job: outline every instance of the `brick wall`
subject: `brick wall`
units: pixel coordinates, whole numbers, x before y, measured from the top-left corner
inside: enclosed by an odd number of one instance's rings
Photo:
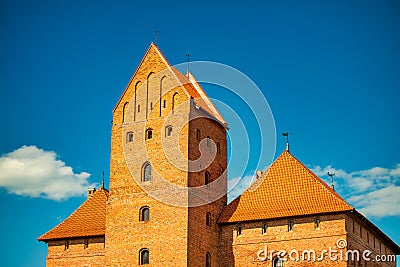
[[[56,240],[48,242],[48,255],[46,261],[46,266],[51,267],[60,267],[81,266],[90,267],[105,266],[105,256],[104,258],[105,250],[105,241],[104,237],[92,237],[88,238],[78,238],[66,240]],[[66,242],[70,242],[68,246],[66,246]]]
[[[216,203],[189,208],[189,203],[195,202],[198,195],[188,191],[187,186],[197,186],[204,182],[203,175],[208,155],[216,154],[215,142],[219,144],[220,152],[216,156],[217,160],[207,167],[212,179],[216,179],[222,171],[223,178],[218,181],[226,193],[226,144],[225,129],[218,123],[208,118],[198,118],[199,114],[195,114],[194,102],[154,49],[150,48],[149,52],[142,62],[121,99],[114,112],[111,142],[110,183],[110,192],[107,207],[106,246],[106,260],[108,266],[137,266],[139,262],[139,251],[146,247],[150,253],[150,266],[203,266],[205,262],[205,254],[207,250],[215,256],[211,259],[217,264],[218,237],[219,233],[215,222],[227,198],[223,195]],[[193,166],[189,161],[198,158],[200,139],[196,141],[196,129],[200,129],[205,137],[209,136],[214,140],[205,157],[195,163],[204,166],[199,170],[192,170]],[[143,182],[143,165],[146,161],[152,165],[152,174],[151,181]],[[144,206],[150,207],[150,221],[144,222],[139,220],[139,209]],[[205,216],[208,211],[212,216],[212,226],[205,226]],[[146,139],[145,135],[147,129],[152,129],[152,139]],[[173,126],[171,137],[166,135],[166,126]],[[212,197],[213,187],[205,191],[206,197]],[[133,133],[133,142],[127,142],[127,133]]]
[[[229,267],[230,266],[272,266],[272,262],[269,256],[272,250],[278,251],[283,250],[288,253],[293,249],[297,250],[301,260],[302,254],[305,250],[315,250],[317,259],[321,254],[322,250],[327,250],[336,248],[336,240],[346,238],[345,223],[345,215],[324,215],[322,216],[313,216],[298,218],[273,220],[223,225],[222,227],[220,247],[220,262],[219,266]],[[343,261],[331,261],[326,256],[324,260],[312,262],[307,260],[297,262],[288,260],[284,266],[347,266],[347,263]],[[261,260],[258,259],[257,252],[267,248],[268,256],[266,260],[262,259],[266,254],[260,254]],[[293,228],[290,232],[288,227],[289,221],[293,221]],[[267,231],[263,233],[263,225],[267,223]],[[320,221],[318,229],[316,226],[316,221],[317,217]],[[241,226],[241,234],[238,236],[238,230]],[[294,252],[291,257],[297,257]],[[308,253],[303,255],[308,259]],[[276,257],[276,252],[272,254]]]

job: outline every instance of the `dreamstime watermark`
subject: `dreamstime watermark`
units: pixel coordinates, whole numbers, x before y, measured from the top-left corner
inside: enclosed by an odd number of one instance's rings
[[[396,262],[396,255],[373,255],[373,252],[367,249],[362,251],[354,249],[347,249],[347,241],[344,239],[338,239],[336,243],[334,248],[330,247],[327,249],[322,250],[318,252],[312,249],[308,249],[300,251],[296,249],[291,249],[290,251],[284,250],[268,250],[268,246],[266,244],[263,249],[257,252],[257,261],[271,261],[275,259],[275,258],[279,258],[284,261],[302,262],[320,262],[325,260],[332,261],[343,261],[347,262],[349,261],[353,262],[362,260],[368,262],[370,261],[375,262]]]
[[[145,81],[137,81],[128,85],[135,94],[123,104],[122,131],[122,136],[121,140],[126,163],[132,176],[140,187],[149,195],[155,199],[168,205],[190,207],[200,206],[213,202],[227,194],[236,185],[227,188],[227,170],[222,166],[216,170],[214,166],[211,182],[200,186],[188,186],[184,179],[188,179],[187,173],[199,174],[207,171],[218,155],[217,150],[218,144],[213,139],[214,132],[212,130],[202,134],[198,146],[200,153],[200,157],[192,160],[185,147],[181,143],[188,130],[190,122],[194,120],[213,119],[224,125],[224,119],[216,109],[215,104],[229,117],[229,125],[233,125],[235,133],[230,134],[227,130],[230,152],[228,166],[233,164],[236,170],[235,177],[245,177],[250,169],[254,171],[267,166],[272,162],[275,153],[276,133],[274,118],[268,103],[263,93],[249,77],[235,68],[220,63],[199,61],[176,65],[156,73],[151,72]],[[213,98],[209,98],[200,87],[199,84],[214,86],[220,92]],[[189,68],[196,78],[177,73],[174,69],[184,69]],[[151,179],[143,179],[145,166],[151,166]],[[251,158],[252,167],[249,167],[250,153],[257,154],[257,158]],[[236,108],[235,99],[241,103],[246,108]],[[254,125],[248,126],[249,119],[253,119]],[[172,127],[169,135],[165,132],[168,127]],[[128,136],[132,136],[133,142],[128,140]],[[254,132],[258,134],[257,138],[254,137]],[[254,143],[258,145],[257,149],[254,148]]]

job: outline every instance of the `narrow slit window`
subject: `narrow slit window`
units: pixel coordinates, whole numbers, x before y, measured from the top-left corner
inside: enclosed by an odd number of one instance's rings
[[[288,231],[293,231],[293,221],[290,220],[288,224]]]
[[[266,234],[267,230],[268,226],[267,228],[267,223],[264,223],[262,227],[262,234]]]
[[[210,182],[210,173],[209,172],[205,172],[205,185],[209,186]]]
[[[242,233],[242,228],[240,225],[237,229],[237,236],[240,236]]]
[[[199,129],[197,129],[196,132],[196,139],[199,140],[200,140],[200,134],[201,134]]]
[[[207,212],[206,217],[206,226],[211,226],[211,213],[209,212]]]
[[[208,251],[206,254],[206,267],[211,267],[211,255]]]
[[[318,229],[320,228],[320,220],[321,219],[317,218],[315,220],[315,228]]]

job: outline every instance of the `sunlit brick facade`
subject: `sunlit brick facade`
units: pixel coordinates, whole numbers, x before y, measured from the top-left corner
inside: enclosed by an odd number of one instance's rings
[[[382,263],[350,260],[333,260],[328,257],[319,259],[323,250],[336,249],[345,254],[350,249],[362,251],[371,250],[371,256],[399,254],[400,248],[375,226],[353,208],[302,164],[288,151],[284,151],[266,171],[260,174],[254,184],[239,197],[227,205],[227,124],[191,73],[182,74],[169,64],[156,45],[151,44],[113,111],[110,168],[110,187],[108,191],[103,186],[89,195],[87,201],[62,223],[38,238],[48,244],[47,266],[216,266],[224,267],[246,266],[396,266],[394,261]],[[277,262],[276,253],[269,254],[272,250],[289,252],[295,249],[300,255],[309,250],[314,250],[317,255],[306,260]],[[338,240],[345,241],[348,246],[338,249]]]

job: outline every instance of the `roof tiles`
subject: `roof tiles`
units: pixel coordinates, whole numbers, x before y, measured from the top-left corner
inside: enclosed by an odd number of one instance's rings
[[[353,207],[346,202],[325,183],[299,161],[288,151],[284,151],[262,175],[241,195],[224,208],[218,220],[219,223],[226,223],[288,217],[316,214],[337,212],[353,210]]]
[[[104,189],[100,188],[90,197],[76,210],[65,220],[54,228],[38,238],[39,241],[46,241],[54,239],[70,238],[75,237],[98,236],[105,235],[106,217],[106,203],[108,196],[108,191]]]

